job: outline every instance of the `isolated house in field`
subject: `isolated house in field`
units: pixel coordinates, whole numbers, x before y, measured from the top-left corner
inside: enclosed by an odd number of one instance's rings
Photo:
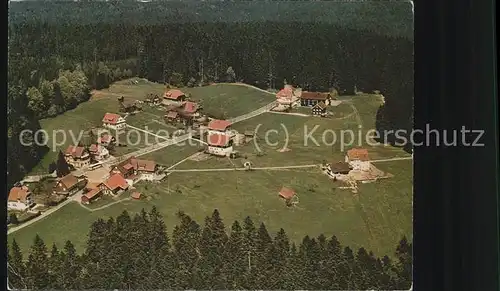
[[[326,116],[327,111],[327,107],[325,103],[323,101],[319,101],[321,102],[315,104],[312,108],[312,115],[315,116],[322,116],[322,117]]]
[[[139,178],[143,180],[153,180],[155,179],[158,167],[155,161],[138,159],[134,157],[132,157],[116,165],[111,168],[110,175],[119,174],[127,180],[131,180],[127,182],[130,184],[134,181]]]
[[[66,149],[65,154],[65,158],[66,162],[76,168],[80,168],[86,166],[90,164],[90,156],[89,152],[84,148],[86,147],[77,146],[73,146],[71,145]]]
[[[292,204],[292,200],[296,193],[293,189],[286,187],[282,187],[280,191],[279,192],[279,197],[284,199],[285,200],[287,205],[289,206]]]
[[[322,102],[326,105],[329,106],[332,99],[331,93],[313,92],[304,91],[301,95],[300,100],[301,106],[314,106],[320,102]]]
[[[90,203],[99,197],[103,194],[103,192],[100,188],[96,187],[97,188],[90,189],[90,191],[81,196],[81,203],[84,204],[88,204]]]
[[[8,198],[8,202],[7,205],[9,210],[14,210],[23,211],[27,209],[34,204],[31,191],[25,186],[21,186],[19,187],[14,187],[10,190]]]
[[[230,136],[224,134],[218,133],[209,133],[207,140],[208,147],[207,149],[208,153],[218,156],[229,156],[233,151],[233,141]]]
[[[181,91],[177,89],[172,89],[167,91],[166,91],[163,96],[164,99],[171,101],[178,102],[182,102],[186,100],[186,94]]]
[[[134,192],[131,194],[131,198],[138,200],[141,198],[141,193],[139,192]]]
[[[101,161],[106,159],[109,158],[109,151],[103,146],[97,144],[93,144],[89,147],[89,151],[96,161]]]
[[[68,174],[60,179],[56,184],[53,189],[53,194],[62,195],[67,195],[65,196],[71,195],[84,188],[88,180],[84,179],[79,179],[72,174]]]
[[[106,113],[103,118],[102,123],[103,121],[103,127],[104,127],[116,130],[120,129],[124,129],[126,126],[126,122],[124,118],[117,114],[111,113]]]
[[[116,195],[120,193],[120,192],[128,189],[129,185],[125,179],[121,174],[114,174],[109,177],[109,178],[99,185],[99,189],[104,193],[102,194],[111,195]]]
[[[233,124],[229,121],[225,120],[218,120],[214,119],[209,122],[208,127],[208,133],[211,134],[220,134],[232,136],[231,126]]]
[[[371,166],[369,157],[367,149],[359,148],[355,148],[348,150],[346,155],[345,158],[345,162],[349,163],[350,166],[355,170],[365,171],[369,171]]]

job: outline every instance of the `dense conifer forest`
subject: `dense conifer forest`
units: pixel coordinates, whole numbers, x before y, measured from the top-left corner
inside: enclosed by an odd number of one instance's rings
[[[67,290],[90,289],[107,289],[155,290],[159,289],[250,290],[408,290],[411,284],[412,260],[412,244],[403,237],[392,256],[377,257],[363,247],[357,250],[341,245],[335,236],[304,237],[300,244],[292,243],[283,228],[275,234],[269,234],[264,224],[255,224],[249,216],[243,221],[234,221],[228,231],[217,209],[201,225],[182,212],[178,213],[179,223],[173,230],[170,238],[159,212],[153,207],[149,212],[143,211],[132,216],[125,211],[120,216],[106,220],[100,219],[94,222],[89,230],[87,246],[84,253],[78,254],[70,240],[62,247],[45,245],[42,238],[37,235],[28,253],[22,254],[15,240],[10,244],[8,255],[8,276],[10,286],[23,289],[52,289]]]

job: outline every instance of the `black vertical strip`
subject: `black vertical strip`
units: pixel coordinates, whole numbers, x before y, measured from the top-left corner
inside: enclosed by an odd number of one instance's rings
[[[414,290],[499,290],[498,191],[498,130],[495,59],[496,52],[494,37],[494,1],[470,1],[419,1],[415,5],[416,16],[415,25],[416,60],[415,93],[415,127],[423,130],[428,122],[430,129],[440,129],[442,143],[446,129],[448,141],[452,141],[453,129],[457,135],[457,146],[416,147],[415,152],[415,223]],[[462,139],[462,126],[469,130],[485,130],[479,143],[485,143],[485,147],[465,145]],[[481,134],[469,131],[464,141],[470,144]]]

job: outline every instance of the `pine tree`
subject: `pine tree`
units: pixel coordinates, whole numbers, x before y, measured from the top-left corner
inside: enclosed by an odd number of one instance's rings
[[[195,267],[200,255],[199,253],[198,244],[200,237],[200,226],[187,215],[182,212],[178,212],[177,215],[181,221],[180,225],[176,226],[173,231],[172,241],[174,252],[174,258],[176,274],[173,287],[176,289],[186,289],[191,288],[195,285],[193,281],[196,281]]]
[[[52,288],[57,289],[61,289],[62,285],[61,283],[62,281],[61,274],[62,276],[62,256],[54,242],[51,251],[50,256],[48,261],[49,285]]]
[[[17,243],[15,239],[11,243],[8,254],[8,281],[10,286],[16,289],[27,289],[26,274],[26,267],[23,260],[23,256]]]
[[[205,220],[205,224],[199,244],[201,257],[198,266],[198,278],[197,287],[205,289],[222,289],[223,287],[222,280],[220,280],[220,273],[222,265],[222,257],[224,250],[224,246],[228,240],[224,225],[217,209],[215,209],[211,217],[207,217]]]
[[[69,165],[65,159],[64,155],[61,150],[60,152],[59,150],[58,158],[56,163],[57,169],[56,167],[56,172],[58,177],[62,177],[67,175],[70,173],[70,169]]]
[[[229,239],[224,249],[222,267],[222,273],[225,284],[224,289],[239,290],[244,289],[244,286],[246,274],[250,257],[248,253],[245,249],[244,236],[242,229],[238,221],[235,221],[232,226]]]
[[[45,244],[38,234],[35,237],[33,245],[31,247],[26,266],[27,266],[27,274],[28,288],[33,289],[46,289],[49,285],[49,280],[47,249]]]
[[[341,286],[339,282],[341,269],[342,252],[340,244],[336,237],[337,236],[332,236],[327,243],[326,250],[326,254],[323,267],[320,276],[327,281],[324,282],[324,289],[337,290],[341,289]]]
[[[247,216],[244,221],[243,227],[244,239],[243,245],[244,250],[249,257],[249,263],[245,272],[245,276],[244,289],[253,289],[254,283],[252,276],[252,272],[256,267],[256,258],[255,260],[256,252],[256,245],[257,235],[255,226],[251,218]]]
[[[254,284],[253,288],[258,289],[269,289],[268,286],[268,272],[271,268],[270,261],[268,255],[272,247],[272,240],[264,224],[265,223],[261,223],[257,234],[256,243],[255,254],[254,259],[256,263],[256,268],[252,269],[252,276],[254,280]]]
[[[66,290],[72,290],[81,289],[80,284],[80,275],[82,271],[81,263],[81,258],[77,254],[74,245],[70,241],[66,241],[62,255],[61,285],[61,289]]]
[[[398,276],[397,284],[397,288],[406,290],[410,288],[412,281],[412,244],[407,242],[409,241],[405,238],[407,237],[403,237],[400,242],[397,248],[396,252],[396,256],[398,260],[396,265],[397,269],[397,278]]]
[[[171,289],[174,281],[174,276],[175,272],[172,260],[171,248],[165,224],[160,213],[159,213],[154,205],[149,214],[150,220],[146,239],[149,244],[147,246],[147,256],[149,264],[146,270],[149,270],[149,278],[147,283],[151,289],[161,288],[162,289]],[[157,275],[161,273],[161,277]]]
[[[270,283],[270,288],[275,290],[278,289],[284,289],[287,284],[287,281],[294,278],[289,278],[288,273],[288,262],[290,249],[290,245],[289,240],[283,228],[281,228],[274,239],[273,244],[269,251],[268,257],[270,260],[270,264],[272,267],[268,272],[268,276]]]

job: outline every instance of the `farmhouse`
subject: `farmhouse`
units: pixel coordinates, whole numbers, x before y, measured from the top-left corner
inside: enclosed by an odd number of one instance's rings
[[[367,149],[358,148],[354,148],[347,151],[347,155],[345,157],[345,162],[349,163],[349,164],[354,170],[365,171],[369,171],[370,169],[370,162]]]
[[[109,151],[103,146],[96,144],[92,144],[89,148],[90,155],[91,154],[94,158],[95,160],[100,161],[104,160],[108,158],[109,158]]]
[[[34,204],[32,197],[31,191],[25,186],[21,186],[19,187],[14,187],[10,190],[8,198],[8,209],[12,210],[16,210],[23,211],[25,210]]]
[[[194,118],[196,118],[200,116],[199,111],[200,107],[197,103],[189,101],[186,101],[183,105],[182,113],[185,117]]]
[[[232,135],[231,128],[232,123],[230,121],[224,120],[219,120],[213,119],[215,120],[210,121],[208,125],[208,133],[211,134],[217,134]]]
[[[182,102],[186,100],[186,95],[181,91],[177,89],[173,89],[166,91],[163,96],[163,98],[171,101]]]
[[[99,188],[93,188],[88,192],[81,196],[81,203],[86,204],[88,204],[99,197],[103,194],[103,191]]]
[[[106,113],[103,118],[102,123],[103,121],[103,127],[111,128],[116,130],[125,128],[126,127],[126,123],[124,118],[117,114],[111,113]]]
[[[105,181],[99,185],[99,189],[104,193],[102,194],[111,195],[116,195],[120,193],[120,192],[128,189],[129,185],[125,179],[122,175],[117,173],[112,175]]]
[[[60,179],[56,184],[53,189],[53,194],[62,195],[67,195],[65,196],[71,195],[75,193],[84,188],[88,180],[84,179],[79,179],[73,175],[72,174],[68,174]]]
[[[322,117],[326,116],[326,111],[327,107],[325,103],[323,101],[319,101],[321,102],[315,104],[312,108],[312,115],[315,116],[322,116]]]
[[[224,134],[218,133],[209,133],[207,140],[208,147],[207,151],[211,154],[218,156],[229,156],[233,151],[233,141],[230,136]]]
[[[282,105],[291,105],[296,102],[300,95],[300,90],[296,89],[291,85],[285,85],[284,88],[277,92],[276,97],[278,103]]]
[[[75,167],[75,168],[79,168],[90,164],[90,155],[87,150],[83,147],[79,146],[74,146],[70,145],[65,152],[65,159],[67,163]]]
[[[332,100],[332,95],[331,97],[330,93],[313,92],[303,91],[300,98],[301,100],[301,106],[314,106],[320,102],[322,102],[321,101],[325,103],[325,105],[330,105],[330,101]]]
[[[142,160],[132,157],[111,168],[110,175],[119,174],[126,179],[133,181],[140,177],[143,180],[154,180],[156,176],[157,166],[156,162],[148,160]]]

